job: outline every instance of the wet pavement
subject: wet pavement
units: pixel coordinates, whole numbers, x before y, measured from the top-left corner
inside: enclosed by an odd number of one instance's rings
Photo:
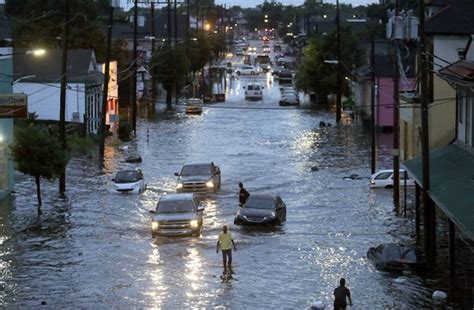
[[[357,309],[397,308],[422,308],[434,306],[431,300],[432,287],[437,284],[414,275],[404,275],[405,281],[394,281],[399,276],[377,271],[366,259],[367,248],[386,242],[410,241],[414,228],[413,220],[394,216],[391,191],[369,189],[367,180],[342,180],[350,174],[369,175],[369,140],[358,126],[349,124],[320,129],[319,121],[334,122],[333,113],[308,109],[303,103],[302,108],[282,108],[278,106],[279,91],[277,82],[269,83],[269,76],[255,78],[266,86],[263,101],[245,101],[242,87],[252,78],[242,77],[230,83],[226,103],[207,105],[201,116],[186,116],[181,106],[166,112],[160,109],[157,115],[139,121],[136,139],[129,143],[107,148],[107,164],[105,176],[87,160],[73,160],[68,169],[68,201],[57,198],[57,183],[43,181],[44,215],[37,219],[33,181],[25,176],[18,175],[15,198],[1,204],[0,250],[1,262],[0,303],[8,307],[32,307],[42,305],[54,308],[107,306],[121,308],[138,307],[179,308],[305,308],[317,300],[332,305],[332,292],[341,277],[345,277]],[[148,211],[154,208],[160,195],[174,192],[176,172],[186,163],[211,160],[222,169],[222,188],[217,194],[203,199],[205,205],[203,233],[200,238],[150,238],[151,216]],[[237,209],[239,180],[252,193],[279,193],[287,206],[287,223],[276,229],[243,229],[232,224]],[[111,192],[112,173],[127,167],[141,167],[149,189],[141,195],[122,195]],[[215,252],[217,236],[223,224],[229,225],[237,245],[232,277],[221,277],[223,271],[220,253]],[[123,159],[128,155],[141,155],[143,164],[126,164]],[[380,158],[384,167],[389,167],[388,150],[381,149]]]

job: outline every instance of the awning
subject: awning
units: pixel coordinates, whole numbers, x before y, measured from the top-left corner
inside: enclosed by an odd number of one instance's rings
[[[474,241],[474,155],[454,144],[430,152],[430,186],[429,195],[436,204],[456,225],[461,230],[465,233],[468,238]],[[423,182],[421,156],[411,160],[405,161],[403,165],[421,187]]]

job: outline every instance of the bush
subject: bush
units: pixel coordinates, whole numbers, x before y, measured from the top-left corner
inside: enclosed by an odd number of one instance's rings
[[[128,121],[124,120],[120,120],[119,126],[118,129],[118,133],[119,139],[125,142],[129,141],[130,139],[131,134],[132,130],[132,127]]]

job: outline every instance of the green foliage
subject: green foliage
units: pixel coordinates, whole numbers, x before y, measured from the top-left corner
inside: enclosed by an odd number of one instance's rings
[[[127,121],[123,119],[120,119],[118,130],[118,133],[119,139],[125,142],[129,141],[131,136],[132,128],[131,124]]]
[[[296,76],[296,86],[306,92],[315,92],[321,103],[325,103],[328,94],[337,92],[337,84],[336,65],[327,64],[323,61],[337,59],[336,47],[337,41],[335,32],[329,35],[313,39],[304,50],[304,58],[301,66],[300,66]],[[360,64],[361,56],[361,52],[358,48],[358,40],[351,31],[349,27],[341,27],[341,57],[343,65],[341,69],[341,81],[343,94],[349,95],[349,86],[345,81],[344,76],[351,74],[348,71]]]
[[[168,45],[159,49],[153,58],[153,73],[162,84],[164,89],[167,91],[167,103],[170,103],[171,97],[171,93],[177,85],[183,83],[184,78],[190,67],[190,63],[186,55],[186,50],[184,46],[180,45],[172,47]]]
[[[88,137],[84,138],[79,136],[80,135],[75,135],[71,137],[68,137],[68,145],[70,148],[72,153],[80,154],[82,155],[87,154],[90,149],[95,145],[94,141],[90,138]]]
[[[18,171],[37,177],[42,177],[47,179],[51,179],[60,175],[69,161],[69,155],[67,151],[62,148],[57,137],[52,136],[45,130],[32,125],[25,127],[17,127],[15,134],[15,143],[11,146],[12,154]]]
[[[189,51],[190,71],[195,72],[201,70],[209,60],[211,55],[211,48],[209,40],[207,36],[200,32],[196,41],[190,41]]]
[[[5,12],[12,21],[14,35],[15,39],[13,43],[15,47],[30,47],[59,48],[62,42],[56,38],[61,37],[64,23],[64,0],[6,0],[5,5]],[[95,50],[98,59],[101,59],[105,51],[105,42],[103,33],[100,29],[100,25],[103,19],[99,14],[103,11],[106,0],[95,1],[93,0],[69,0],[70,4],[70,14],[68,48],[90,48]]]

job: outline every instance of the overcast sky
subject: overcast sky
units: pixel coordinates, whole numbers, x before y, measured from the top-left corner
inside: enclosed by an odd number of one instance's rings
[[[261,0],[248,0],[244,1],[238,0],[214,0],[218,4],[226,4],[227,6],[238,5],[245,7],[254,7],[264,2]],[[378,0],[340,0],[340,3],[348,4],[352,4],[353,6],[370,4],[371,3],[378,3]],[[276,0],[284,5],[299,5],[303,4],[304,0],[282,0],[280,1]],[[122,6],[129,8],[133,5],[131,0],[121,0]],[[337,0],[323,0],[324,3],[335,3]]]

